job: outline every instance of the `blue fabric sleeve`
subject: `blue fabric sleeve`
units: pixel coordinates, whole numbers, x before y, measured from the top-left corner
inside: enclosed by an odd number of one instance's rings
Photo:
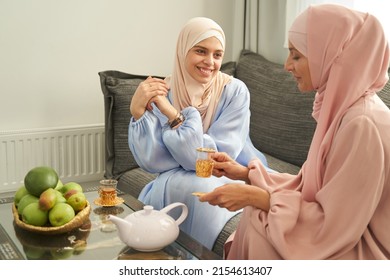
[[[157,116],[152,113],[153,112],[146,111],[140,119],[136,120],[132,118],[129,125],[128,138],[129,147],[136,161],[141,168],[151,173],[159,173],[178,167],[179,165],[171,155],[170,153],[164,145],[162,141],[161,124]]]

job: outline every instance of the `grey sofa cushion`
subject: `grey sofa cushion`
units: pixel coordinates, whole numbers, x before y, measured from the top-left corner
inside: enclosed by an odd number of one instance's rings
[[[139,83],[148,77],[146,76],[133,75],[117,71],[105,71],[99,73],[102,91],[104,96],[105,118],[105,136],[106,146],[105,155],[106,159],[105,174],[105,178],[114,178],[118,179],[124,172],[138,167],[138,166],[129,148],[128,141],[128,127],[131,116],[129,109],[130,101]]]
[[[243,50],[236,69],[236,77],[241,80],[248,86],[251,96],[251,103],[250,107],[252,115],[250,131],[253,144],[263,152],[294,165],[301,166],[306,159],[308,151],[315,128],[315,122],[311,115],[314,97],[314,93],[300,93],[291,74],[284,70],[283,65],[277,64],[269,61],[260,55],[247,50]]]

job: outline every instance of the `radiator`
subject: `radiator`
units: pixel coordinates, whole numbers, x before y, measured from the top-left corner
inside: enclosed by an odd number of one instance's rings
[[[5,192],[14,191],[23,184],[24,178],[28,171],[32,168],[38,166],[49,166],[55,169],[63,183],[70,182],[83,182],[99,180],[104,176],[104,125],[92,125],[91,126],[56,128],[37,130],[9,131],[0,131],[0,192]]]

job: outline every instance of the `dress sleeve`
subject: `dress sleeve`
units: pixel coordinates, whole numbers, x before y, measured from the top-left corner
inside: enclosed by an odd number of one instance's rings
[[[215,114],[214,120],[207,132],[203,134],[203,129],[200,116],[197,110],[193,107],[185,108],[182,113],[185,117],[184,123],[177,129],[172,130],[167,127],[163,130],[163,140],[167,148],[171,154],[182,167],[187,170],[195,170],[196,148],[203,147],[213,148],[221,152],[226,152],[235,159],[242,150],[246,142],[247,137],[249,133],[249,121],[250,117],[249,104],[249,92],[245,84],[235,78],[230,84],[226,85]]]
[[[284,259],[328,259],[340,257],[356,245],[365,231],[378,204],[383,189],[385,169],[383,144],[375,124],[365,116],[359,116],[344,124],[335,135],[332,145],[326,159],[325,166],[322,176],[322,186],[316,195],[314,201],[305,201],[302,197],[299,184],[301,173],[294,178],[288,176],[284,182],[281,174],[265,174],[257,163],[252,163],[250,178],[255,185],[267,188],[271,195],[270,203],[271,207],[269,213],[261,212],[258,216],[259,226],[264,226],[267,237]],[[277,182],[280,187],[271,187],[273,182]],[[296,186],[295,190],[292,186]]]
[[[162,141],[162,129],[160,121],[157,116],[147,110],[140,119],[136,120],[132,118],[129,125],[128,140],[129,147],[136,161],[141,168],[152,173],[159,173],[178,167],[179,165],[171,155]]]

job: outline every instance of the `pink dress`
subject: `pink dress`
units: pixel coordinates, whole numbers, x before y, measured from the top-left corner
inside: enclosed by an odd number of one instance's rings
[[[390,111],[378,97],[374,95],[363,98],[349,109],[336,133],[325,163],[323,178],[323,187],[316,193],[314,202],[304,200],[301,190],[302,172],[297,175],[267,173],[259,160],[250,162],[250,178],[253,185],[263,185],[266,181],[271,197],[271,207],[268,213],[252,207],[245,208],[227,259],[390,259]]]
[[[390,110],[375,93],[384,87],[388,80],[389,54],[389,46],[381,26],[377,19],[371,15],[350,10],[339,5],[325,4],[311,6],[296,19],[289,32],[289,41],[302,53],[306,54],[313,86],[317,91],[313,109],[313,116],[317,122],[316,128],[306,161],[298,175],[268,173],[258,159],[249,163],[249,177],[251,184],[266,189],[270,194],[270,209],[268,213],[252,207],[246,207],[234,237],[227,242],[225,249],[228,259],[390,259]]]

